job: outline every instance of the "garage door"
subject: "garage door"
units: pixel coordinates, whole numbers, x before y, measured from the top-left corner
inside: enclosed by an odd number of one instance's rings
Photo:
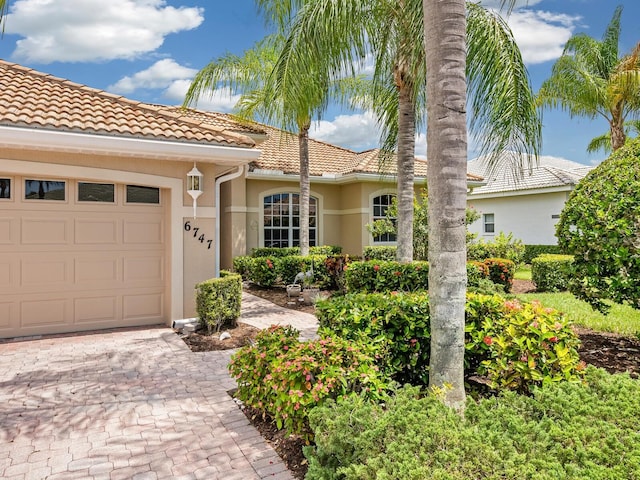
[[[8,176],[0,174],[0,232],[0,337],[10,337],[162,323],[167,321],[167,255],[165,199],[159,189],[147,186],[89,182],[66,179]]]

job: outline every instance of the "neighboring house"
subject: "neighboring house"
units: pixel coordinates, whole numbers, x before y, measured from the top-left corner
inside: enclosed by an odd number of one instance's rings
[[[140,103],[0,60],[0,338],[154,324],[195,316],[194,284],[216,275],[220,268],[231,268],[233,256],[249,254],[254,247],[296,245],[299,231],[299,168],[297,135],[254,123],[240,122],[229,115]],[[345,253],[360,255],[366,245],[394,243],[394,237],[373,238],[365,226],[384,214],[396,191],[392,158],[387,169],[378,169],[378,150],[356,152],[310,139],[311,198],[311,244],[340,245]],[[186,178],[195,166],[204,176],[195,219]],[[416,191],[426,184],[426,162],[416,160]],[[468,175],[469,187],[482,185],[481,176]]]
[[[482,157],[468,162],[468,171],[485,178],[486,185],[472,189],[468,196],[468,205],[476,210],[481,215],[479,220],[469,226],[469,232],[478,234],[478,238],[491,241],[499,232],[512,233],[514,238],[522,240],[526,244],[556,245],[557,241],[555,234],[555,227],[568,196],[578,183],[593,167],[550,156],[541,156],[537,165],[530,169],[525,169],[519,176],[507,167],[502,168],[491,175]]]
[[[146,105],[0,60],[0,270],[0,337],[9,337],[161,323],[194,315],[194,283],[214,276],[215,181],[259,157],[255,139],[221,127],[202,123],[156,106]],[[186,192],[187,173],[195,166],[204,174],[204,192],[198,200],[198,220],[193,219],[192,199]]]

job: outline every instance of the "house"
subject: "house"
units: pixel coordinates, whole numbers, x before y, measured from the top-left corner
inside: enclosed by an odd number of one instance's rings
[[[141,103],[0,60],[0,338],[70,332],[117,327],[160,324],[195,316],[194,285],[217,274],[221,268],[231,268],[233,256],[249,254],[254,247],[296,245],[299,231],[298,136],[271,127],[242,122],[229,115]],[[310,139],[311,198],[311,244],[340,245],[345,253],[361,254],[365,245],[394,243],[393,237],[372,238],[365,225],[383,216],[395,193],[393,162],[380,170],[377,150],[357,152]],[[426,183],[426,163],[416,159],[416,191]],[[470,187],[483,185],[481,177],[469,174]]]
[[[253,138],[220,126],[205,124],[161,107],[143,104],[0,60],[0,252],[0,338],[116,327],[165,323],[194,314],[194,284],[214,275],[215,201],[216,188],[243,171],[243,166],[261,155]],[[193,219],[193,200],[187,192],[187,175],[195,166],[203,175],[203,193],[198,199],[197,219]]]
[[[468,162],[468,172],[485,177],[486,184],[472,189],[468,196],[468,206],[477,210],[481,218],[469,226],[469,232],[478,234],[478,238],[489,241],[499,232],[512,233],[514,238],[526,244],[556,245],[555,226],[569,194],[592,167],[563,159],[549,156],[540,156],[538,164],[529,169],[525,168],[520,176],[507,166],[492,173],[486,163],[486,157],[481,157]]]

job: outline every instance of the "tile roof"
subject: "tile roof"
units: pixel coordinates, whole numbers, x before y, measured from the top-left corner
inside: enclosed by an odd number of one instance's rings
[[[492,173],[486,162],[486,157],[481,157],[468,162],[468,171],[485,176],[486,185],[472,189],[471,196],[476,195],[495,193],[523,191],[535,189],[561,187],[573,187],[593,168],[588,166],[560,158],[548,156],[540,156],[538,164],[530,169],[525,168],[519,176],[511,167],[510,159],[503,158],[503,164]],[[518,159],[526,161],[526,157],[522,156]]]
[[[299,144],[297,135],[268,125],[239,120],[234,115],[196,110],[191,110],[186,115],[193,115],[205,122],[215,122],[225,126],[225,120],[232,123],[226,128],[253,128],[254,133],[266,133],[268,138],[258,146],[262,152],[258,160],[252,163],[252,170],[278,171],[287,174],[295,175],[299,174]],[[380,149],[372,149],[359,152],[309,138],[310,176],[321,176],[325,174],[343,175],[360,173],[382,175],[396,175],[395,156],[390,159],[386,165],[381,166],[379,162]],[[420,177],[427,177],[427,161],[416,158],[415,165],[415,176]],[[482,182],[482,176],[468,173],[468,181]],[[180,110],[180,107],[167,107],[167,108]]]
[[[170,141],[185,143],[214,144],[237,147],[255,147],[255,142],[249,136],[229,130],[225,125],[216,125],[186,116],[161,107],[138,102],[43,73],[12,63],[0,60],[0,125],[37,128],[63,131]]]

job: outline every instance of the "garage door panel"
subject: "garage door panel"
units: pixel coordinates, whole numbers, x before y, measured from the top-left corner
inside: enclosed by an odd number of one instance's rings
[[[134,320],[143,319],[151,317],[159,317],[163,315],[164,297],[162,293],[147,293],[149,294],[126,295],[123,296],[123,320]]]
[[[137,282],[151,282],[155,284],[161,284],[164,280],[164,260],[161,254],[145,257],[124,257],[124,283]]]
[[[36,255],[25,259],[21,263],[21,286],[28,288],[31,287],[41,287],[46,286],[45,289],[56,291],[60,289],[67,288],[72,285],[72,279],[71,258],[56,258],[44,257],[41,255]]]
[[[7,291],[12,288],[15,284],[19,283],[19,278],[17,277],[19,270],[19,260],[13,256],[0,254],[0,291]]]
[[[106,218],[102,219],[75,219],[75,243],[78,245],[114,245],[118,244],[119,220],[111,218]]]
[[[11,327],[13,323],[12,320],[16,318],[15,310],[16,306],[15,302],[0,302],[0,332],[7,329]]]
[[[16,243],[16,237],[15,233],[17,221],[17,219],[12,217],[0,217],[0,245],[12,245]]]
[[[65,218],[34,217],[23,218],[21,224],[21,243],[27,245],[65,245],[69,244],[69,220]]]
[[[70,302],[68,298],[54,298],[39,300],[23,300],[20,305],[20,311],[21,327],[40,327],[52,325],[62,325],[70,322],[71,314]]]
[[[76,298],[74,304],[75,322],[79,324],[97,322],[112,322],[117,321],[119,317],[120,303],[118,296],[108,296],[81,298]]]
[[[123,230],[124,234],[124,244],[155,246],[164,244],[164,223],[162,217],[158,216],[156,218],[140,217],[128,218],[124,220]]]
[[[122,256],[115,253],[103,253],[102,255],[94,256],[87,256],[75,259],[75,283],[85,288],[88,286],[110,288],[121,286],[122,278],[120,266],[122,262]]]

